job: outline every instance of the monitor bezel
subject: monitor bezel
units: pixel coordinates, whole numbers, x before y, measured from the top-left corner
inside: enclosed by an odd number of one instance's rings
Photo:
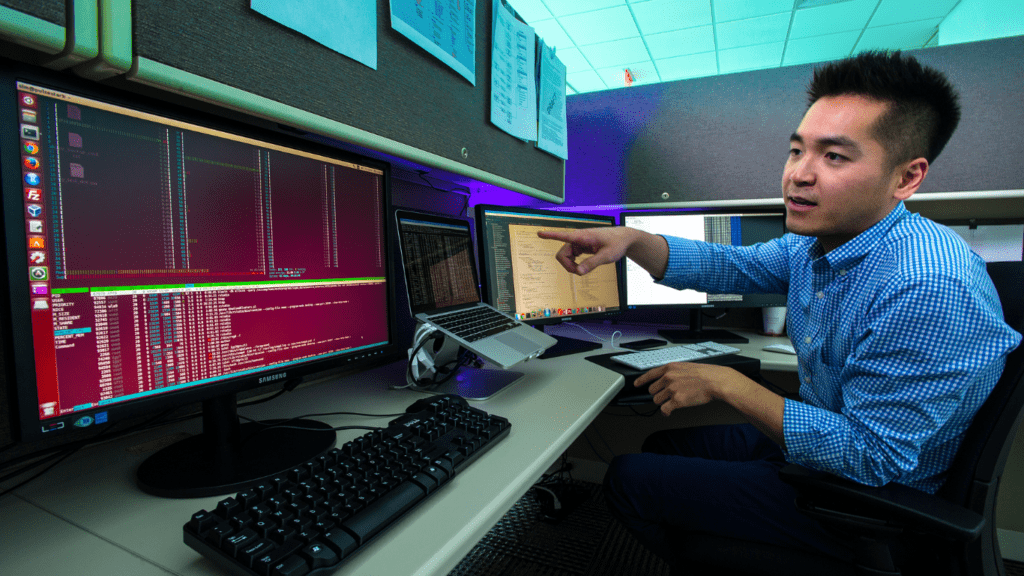
[[[3,210],[4,250],[8,260],[0,284],[1,314],[0,337],[3,341],[4,377],[11,408],[12,432],[19,442],[29,443],[66,437],[84,417],[94,418],[96,413],[108,412],[106,426],[141,416],[276,384],[294,384],[315,374],[345,373],[373,368],[401,357],[396,312],[396,271],[393,257],[391,168],[389,163],[363,156],[302,137],[303,132],[259,118],[170,94],[158,98],[148,91],[135,91],[88,81],[74,76],[0,59],[0,127],[16,128],[18,124],[17,81],[24,82],[250,138],[379,169],[384,173],[380,208],[381,238],[385,255],[388,340],[376,348],[345,353],[275,370],[266,370],[139,399],[96,407],[59,417],[43,419],[39,417],[34,349],[31,337],[31,317],[28,305],[30,289],[27,274],[22,274],[28,264],[21,193],[9,192],[21,189],[20,138],[15,129],[0,129],[0,182]],[[53,430],[58,422],[64,422],[63,428]]]
[[[489,285],[490,272],[484,220],[487,211],[499,211],[530,215],[537,215],[546,217],[559,216],[581,218],[607,222],[611,228],[616,226],[616,217],[609,215],[597,214],[575,211],[551,210],[527,207],[505,206],[490,204],[477,204],[475,208],[475,223],[477,230],[481,292],[484,302],[496,307],[491,287]],[[522,322],[532,326],[556,325],[568,322],[590,321],[616,317],[624,310],[625,302],[623,290],[625,280],[622,261],[612,264],[615,268],[618,291],[618,308],[614,310],[566,315],[546,318],[522,319]],[[552,260],[556,255],[552,254]]]

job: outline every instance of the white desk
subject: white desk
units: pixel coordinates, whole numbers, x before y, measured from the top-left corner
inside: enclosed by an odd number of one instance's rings
[[[175,500],[148,496],[135,487],[133,470],[155,447],[146,445],[176,434],[197,432],[200,423],[196,420],[83,450],[42,477],[0,501],[0,575],[45,574],[108,575],[112,574],[197,576],[222,573],[214,565],[182,543],[182,526],[198,509],[212,509],[222,497]],[[491,399],[472,404],[511,420],[511,434],[345,565],[336,574],[368,576],[445,575],[559,457],[622,388],[622,377],[576,355],[528,362],[515,368],[526,376]],[[266,404],[239,410],[244,415],[259,419],[344,410],[386,414],[400,411],[422,395],[412,391],[387,391],[388,382],[403,382],[404,363],[334,381],[309,385]],[[784,340],[745,332],[752,342],[736,345],[743,353],[761,359],[763,369],[795,371],[796,357],[761,352],[763,345]],[[649,329],[597,324],[586,327],[606,340],[616,330],[627,332],[625,340],[650,336]],[[390,420],[348,416],[317,417],[332,425],[385,425]],[[556,333],[584,339],[592,337],[572,326],[558,326]],[[361,434],[357,431],[338,432],[339,445]],[[607,346],[590,354],[611,352]]]
[[[615,342],[618,343],[647,338],[656,338],[665,339],[657,335],[657,328],[648,325],[601,323],[587,323],[577,326],[570,323],[545,327],[546,332],[556,336],[565,336],[582,340],[604,341],[604,348],[592,354],[607,353],[617,350],[609,347],[607,342],[616,331],[621,332],[621,336],[616,336]],[[797,356],[764,351],[763,347],[770,344],[790,344],[788,337],[778,337],[766,336],[752,330],[728,328],[731,332],[749,339],[747,344],[728,344],[742,351],[738,354],[761,360],[761,370],[785,372],[797,372]],[[578,326],[584,327],[585,331]]]
[[[182,543],[182,526],[198,509],[212,509],[222,497],[175,500],[144,495],[134,484],[133,471],[147,454],[131,453],[132,447],[179,432],[197,432],[199,424],[195,421],[83,450],[43,476],[0,501],[0,575],[75,574],[80,576],[122,574],[136,576],[177,574],[182,576],[223,574],[217,567]],[[384,576],[447,574],[550,466],[622,387],[622,377],[576,356],[528,362],[516,368],[526,376],[488,401],[471,404],[511,420],[512,433],[342,567],[337,575]],[[345,410],[387,414],[401,411],[422,394],[387,390],[387,381],[403,382],[403,364],[328,383],[304,387],[266,404],[239,411],[249,417],[266,418]],[[333,425],[385,425],[390,420],[348,416],[317,417]],[[360,435],[358,431],[338,432],[338,445]]]

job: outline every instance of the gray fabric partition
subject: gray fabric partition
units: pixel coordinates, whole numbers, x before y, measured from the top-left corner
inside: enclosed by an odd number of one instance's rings
[[[134,24],[134,50],[137,55],[326,117],[560,197],[563,193],[563,161],[505,133],[490,123],[490,91],[491,3],[485,0],[477,0],[476,53],[476,86],[391,29],[387,0],[378,0],[378,70],[372,70],[250,10],[249,0],[205,1],[135,0],[132,4]],[[461,156],[464,147],[469,157]]]
[[[68,26],[66,11],[66,2],[63,0],[0,0],[0,5],[4,6],[49,22],[62,26]]]
[[[779,198],[782,167],[788,151],[788,140],[807,108],[805,89],[815,66],[802,65],[570,96],[568,103],[570,157],[566,164],[566,206]],[[934,164],[920,193],[1024,189],[1024,36],[912,51],[922,62],[944,71],[961,92],[963,115],[959,130]]]

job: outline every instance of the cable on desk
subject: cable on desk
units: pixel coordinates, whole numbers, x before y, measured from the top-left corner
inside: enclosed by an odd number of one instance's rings
[[[582,330],[587,333],[601,342],[608,342],[610,346],[615,347],[615,343],[614,343],[616,336],[620,337],[624,334],[621,331],[617,330],[613,333],[609,339],[605,339],[595,334],[583,326],[577,323],[573,322],[568,322],[563,325],[570,325]]]

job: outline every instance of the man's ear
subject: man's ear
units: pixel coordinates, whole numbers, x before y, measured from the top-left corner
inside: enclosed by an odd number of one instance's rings
[[[898,174],[899,178],[894,192],[894,196],[897,200],[904,201],[910,198],[917,190],[925,179],[929,168],[929,164],[927,159],[921,157],[910,161],[902,165]]]

